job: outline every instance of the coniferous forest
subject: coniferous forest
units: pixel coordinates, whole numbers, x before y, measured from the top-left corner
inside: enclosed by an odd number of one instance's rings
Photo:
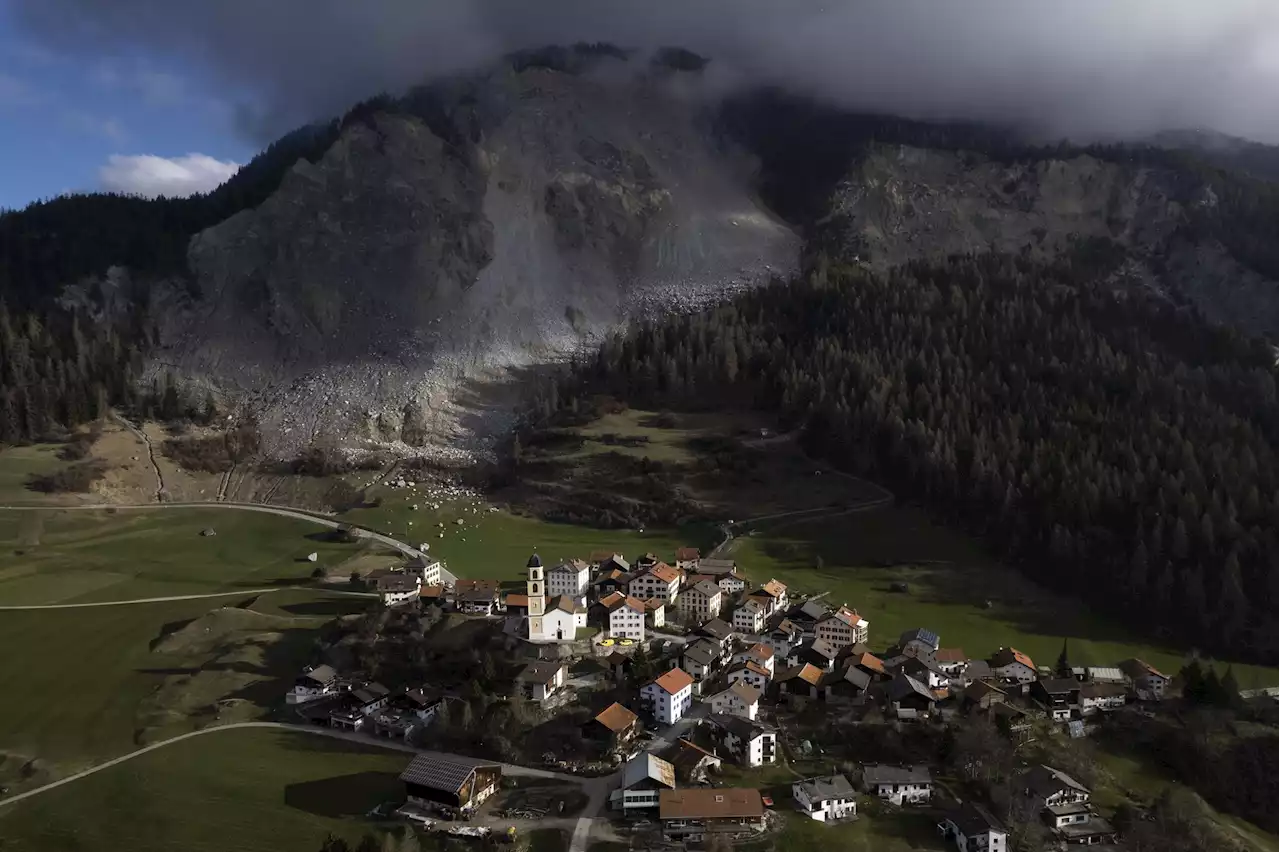
[[[1277,650],[1276,375],[1271,347],[1207,325],[1192,313],[1142,295],[1093,284],[1107,253],[1085,245],[1049,267],[1007,255],[957,257],[939,265],[912,265],[883,276],[821,264],[803,280],[775,284],[712,310],[634,327],[573,368],[534,408],[535,418],[603,392],[645,407],[692,408],[751,406],[776,412],[782,428],[800,428],[805,449],[849,472],[872,479],[984,538],[993,550],[1036,580],[1135,622],[1177,643],[1238,659],[1275,662]]]

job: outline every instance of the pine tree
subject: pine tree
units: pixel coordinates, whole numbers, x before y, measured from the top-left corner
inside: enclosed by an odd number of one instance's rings
[[[1229,664],[1220,682],[1222,694],[1228,706],[1234,706],[1240,703],[1240,691],[1238,682],[1234,674],[1233,668]]]
[[[1197,704],[1203,703],[1205,692],[1205,675],[1198,659],[1194,658],[1181,669],[1179,676],[1182,683],[1182,694],[1184,699],[1190,703]]]
[[[1073,676],[1071,667],[1068,656],[1067,640],[1064,638],[1062,649],[1058,657],[1055,669],[1055,673],[1062,678],[1068,678]]]

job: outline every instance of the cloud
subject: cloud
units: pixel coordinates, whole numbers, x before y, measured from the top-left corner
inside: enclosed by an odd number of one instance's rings
[[[100,137],[113,142],[123,142],[128,136],[121,121],[113,117],[103,117],[84,110],[73,108],[65,108],[60,111],[60,117],[63,124],[76,131],[88,135]]]
[[[110,91],[124,91],[139,94],[145,103],[151,106],[172,106],[183,102],[186,94],[184,79],[175,74],[155,69],[137,60],[127,63],[107,60],[95,64],[89,73],[89,79],[97,87]]]
[[[22,78],[0,71],[0,108],[24,107],[39,103],[44,100],[43,94]]]
[[[103,189],[108,191],[152,197],[162,196],[183,197],[212,190],[227,180],[240,168],[240,164],[230,161],[221,161],[203,154],[193,153],[181,157],[167,158],[154,155],[112,155],[99,170],[99,180]]]
[[[216,3],[174,3],[168,0],[10,0],[21,31],[43,45],[86,53],[142,51],[149,56],[198,63],[229,92],[247,93],[251,115],[271,117],[270,131],[339,111],[357,99],[482,62],[506,50],[581,40],[603,40],[642,48],[675,43],[703,53],[745,80],[779,85],[855,108],[924,117],[1018,122],[1043,132],[1079,136],[1138,134],[1166,128],[1203,127],[1266,141],[1277,139],[1280,9],[1274,0],[1030,0],[695,0],[369,0],[359,4],[341,0],[222,0]]]

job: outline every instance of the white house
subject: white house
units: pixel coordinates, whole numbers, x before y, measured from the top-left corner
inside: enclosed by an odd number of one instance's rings
[[[628,587],[628,592],[632,597],[642,600],[655,598],[671,603],[676,601],[679,587],[680,575],[674,568],[662,562],[658,562],[632,579]]]
[[[408,560],[405,567],[405,571],[418,575],[421,579],[423,585],[436,585],[441,583],[442,564],[440,561],[427,558],[425,553],[421,556],[415,556]],[[422,544],[418,549],[425,552],[428,548],[428,544]]]
[[[286,696],[286,702],[290,704],[303,703],[335,693],[339,687],[339,683],[336,671],[329,665],[319,665],[307,669],[297,678],[293,687]]]
[[[725,594],[730,595],[736,594],[746,589],[746,580],[739,572],[736,562],[732,560],[706,558],[699,561],[697,568],[699,574],[712,576]]]
[[[1120,684],[1100,682],[1086,682],[1079,687],[1081,715],[1090,715],[1099,711],[1107,711],[1120,708],[1126,704],[1127,692],[1126,688]]]
[[[564,686],[567,679],[567,665],[551,662],[533,662],[526,666],[517,677],[518,687],[531,698],[539,702],[544,702]]]
[[[713,741],[725,750],[744,766],[753,767],[777,763],[777,752],[776,730],[736,716],[713,714],[708,716],[706,730]]]
[[[771,672],[765,669],[756,662],[749,660],[742,660],[731,665],[727,672],[728,683],[742,682],[759,690],[763,693],[768,687],[772,680]]]
[[[755,600],[748,600],[732,612],[732,625],[737,631],[750,635],[756,635],[763,632],[767,618],[764,605],[760,602]]]
[[[647,707],[658,722],[669,725],[678,722],[691,706],[693,677],[677,666],[641,688],[641,702]]]
[[[701,556],[698,548],[688,547],[681,547],[676,550],[676,568],[680,571],[692,573],[697,571]]]
[[[687,620],[700,622],[718,615],[721,607],[723,596],[720,587],[708,580],[703,580],[690,587],[684,589],[679,595],[677,602],[677,609]]]
[[[542,623],[545,638],[559,640],[571,640],[575,638],[577,629],[587,625],[587,609],[581,602],[567,595],[560,595],[552,600],[543,616]]]
[[[681,664],[683,668],[697,679],[702,680],[711,675],[720,664],[720,658],[719,649],[712,640],[704,638],[685,646],[681,655]]]
[[[737,716],[753,721],[757,717],[759,701],[761,694],[760,690],[741,681],[735,681],[729,687],[710,697],[712,712]]]
[[[731,663],[744,662],[753,662],[768,672],[771,678],[775,670],[775,661],[772,646],[762,643],[756,643],[750,647],[736,653],[732,658]]]
[[[995,676],[1005,683],[1015,683],[1025,686],[1038,678],[1038,674],[1035,664],[1029,656],[1011,647],[1007,648],[1001,647],[989,661],[990,668]]]
[[[657,628],[665,625],[667,603],[658,599],[650,599],[644,601],[646,621],[646,625],[651,628]]]
[[[920,682],[931,690],[936,690],[948,688],[952,679],[941,668],[926,657],[913,657],[905,660],[899,667],[901,671]]]
[[[844,606],[821,617],[815,624],[815,636],[841,647],[858,643],[867,644],[869,633],[869,621],[859,615],[856,611]]]
[[[962,679],[969,662],[962,648],[939,648],[934,653],[932,661],[938,669],[953,679]]]
[[[931,800],[933,783],[929,767],[922,765],[904,766],[885,764],[863,764],[863,784],[868,793],[897,805],[927,803]]]
[[[749,593],[749,599],[754,599],[761,602],[769,615],[787,608],[788,600],[787,587],[776,579],[772,579],[759,588]]]
[[[382,575],[376,579],[376,589],[384,606],[394,606],[418,598],[422,584],[422,578],[416,574],[395,572]]]
[[[1118,667],[1133,685],[1134,691],[1138,698],[1142,700],[1155,700],[1163,698],[1170,679],[1144,661],[1136,658],[1123,661]]]
[[[637,642],[643,641],[644,633],[645,605],[633,596],[625,596],[620,593],[615,593],[600,601],[607,613],[607,626],[609,638],[620,639],[631,639]]]
[[[960,852],[1007,852],[1007,833],[1002,825],[996,818],[983,808],[970,802],[965,802],[945,817],[938,825],[939,832],[945,837],[953,839]]]
[[[1042,764],[1031,768],[1016,779],[1016,786],[1039,807],[1044,808],[1067,804],[1086,803],[1090,800],[1090,791],[1081,783],[1060,770]]]
[[[899,638],[898,647],[903,655],[910,656],[932,656],[940,646],[939,636],[934,632],[924,628],[915,628],[902,633]]]
[[[611,801],[621,808],[624,814],[633,814],[639,810],[658,809],[660,791],[676,789],[676,771],[671,763],[643,750],[625,764],[620,788],[611,797]]]
[[[590,583],[590,566],[579,558],[558,564],[546,571],[546,591],[548,596],[553,597],[564,595],[579,601],[585,599]]]
[[[856,816],[856,794],[848,779],[842,774],[823,777],[817,777],[793,783],[792,793],[799,810],[814,820],[822,822],[833,821]]]

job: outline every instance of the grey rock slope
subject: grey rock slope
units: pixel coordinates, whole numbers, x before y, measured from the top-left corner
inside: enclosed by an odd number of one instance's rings
[[[1217,241],[1192,241],[1180,227],[1191,205],[1214,206],[1218,201],[1207,186],[1189,193],[1167,173],[1156,169],[1105,162],[1086,155],[1006,165],[971,153],[899,146],[871,147],[832,196],[830,214],[823,223],[825,239],[840,253],[879,269],[918,259],[935,259],[958,253],[1026,251],[1041,259],[1065,250],[1075,238],[1110,238],[1129,250],[1130,258],[1118,275],[1129,283],[1162,292],[1170,287],[1195,302],[1211,319],[1274,331],[1278,285],[1242,265]],[[1258,304],[1271,305],[1264,318],[1256,309]]]
[[[788,270],[799,256],[797,236],[763,210],[750,193],[752,162],[713,139],[679,75],[594,77],[532,68],[463,82],[430,109],[372,113],[350,124],[318,163],[299,162],[270,199],[194,237],[188,255],[196,284],[157,295],[155,315],[166,317],[155,365],[194,383],[215,387],[259,416],[269,451],[284,458],[320,436],[439,447],[465,446],[505,426],[510,402],[490,390],[510,369],[557,359],[644,311],[686,309]]]

